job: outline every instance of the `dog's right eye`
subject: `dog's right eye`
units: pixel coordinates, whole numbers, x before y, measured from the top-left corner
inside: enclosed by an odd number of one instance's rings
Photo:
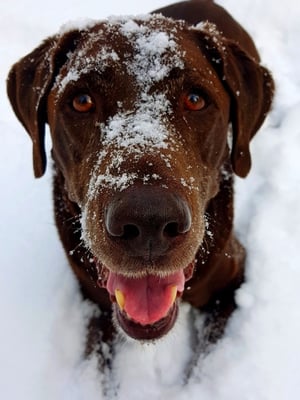
[[[95,104],[91,96],[88,94],[83,93],[75,96],[72,101],[72,106],[75,111],[82,113],[86,113],[93,110],[95,106]]]

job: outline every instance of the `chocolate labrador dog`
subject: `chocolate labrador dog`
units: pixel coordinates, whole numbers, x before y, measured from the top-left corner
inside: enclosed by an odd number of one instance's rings
[[[218,322],[226,320],[234,308],[234,291],[242,283],[245,251],[233,234],[233,174],[245,178],[251,167],[249,143],[262,124],[270,108],[274,87],[271,75],[260,63],[259,56],[252,40],[242,27],[221,7],[210,0],[191,0],[172,5],[145,16],[116,18],[88,23],[84,26],[64,28],[60,33],[48,39],[12,67],[8,79],[8,95],[15,112],[32,139],[35,177],[42,177],[46,167],[44,140],[45,123],[49,124],[53,146],[55,219],[62,243],[85,296],[97,303],[102,311],[98,326],[104,340],[110,337],[115,324],[128,335],[139,340],[153,340],[165,335],[174,325],[180,301],[188,302],[198,309],[204,310]]]

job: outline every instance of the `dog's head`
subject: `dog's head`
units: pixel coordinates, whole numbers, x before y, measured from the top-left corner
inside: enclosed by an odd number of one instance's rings
[[[40,177],[45,172],[44,126],[47,121],[50,127],[55,164],[64,177],[65,186],[69,199],[81,208],[82,237],[86,246],[98,262],[99,280],[118,304],[118,320],[125,331],[135,338],[156,338],[167,332],[173,324],[177,313],[176,298],[183,292],[185,283],[192,275],[195,257],[205,237],[207,224],[205,213],[208,203],[218,193],[223,167],[230,162],[236,175],[246,176],[250,168],[249,142],[261,125],[270,106],[273,86],[269,73],[235,43],[227,40],[209,23],[193,29],[182,22],[155,15],[137,19],[126,18],[91,24],[81,29],[71,29],[49,39],[13,67],[8,78],[8,94],[17,115],[32,138],[35,176]],[[229,146],[229,125],[231,134]]]

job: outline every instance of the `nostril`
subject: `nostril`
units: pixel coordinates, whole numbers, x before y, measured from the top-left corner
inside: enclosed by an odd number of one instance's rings
[[[135,225],[131,224],[128,224],[123,227],[123,234],[121,237],[122,239],[129,240],[137,238],[140,234],[139,228]]]
[[[172,238],[177,236],[181,234],[180,233],[178,227],[178,223],[174,222],[171,222],[165,225],[163,232],[165,236]]]

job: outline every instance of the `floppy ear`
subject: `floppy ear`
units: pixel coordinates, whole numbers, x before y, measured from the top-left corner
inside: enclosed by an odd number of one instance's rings
[[[234,172],[241,177],[245,177],[248,173],[251,167],[251,158],[249,145],[252,138],[262,125],[271,106],[274,90],[274,83],[270,72],[256,61],[241,50],[237,44],[228,41],[227,48],[226,60],[224,64],[224,72],[225,82],[231,95],[232,100],[231,111],[231,117],[233,137],[231,155],[231,159]]]
[[[232,125],[233,138],[232,139],[231,160],[234,172],[241,177],[245,177],[248,173],[251,167],[251,159],[249,145],[251,140],[262,124],[271,106],[274,90],[274,83],[271,74],[267,69],[260,65],[259,61],[244,51],[239,44],[225,38],[218,32],[213,24],[206,23],[202,32],[196,29],[201,36],[201,41],[203,49],[223,83],[231,98],[231,107],[230,118]]]
[[[9,73],[7,81],[7,93],[14,111],[18,118],[29,134],[33,143],[33,161],[35,177],[40,177],[44,174],[46,167],[46,155],[44,143],[45,131],[45,124],[47,121],[47,98],[49,91],[60,68],[67,59],[67,52],[73,50],[75,45],[75,39],[80,31],[72,31],[62,37],[56,36],[50,38],[45,41],[38,47],[15,64],[14,64]]]
[[[25,128],[31,137],[33,144],[33,155],[34,171],[35,177],[40,177],[44,174],[46,166],[46,157],[44,143],[44,136],[45,124],[47,119],[46,112],[46,95],[49,87],[52,81],[53,67],[51,60],[51,52],[56,44],[55,38],[49,38],[31,53],[23,58],[12,67],[8,76],[7,85],[7,93],[14,111],[18,118]]]

